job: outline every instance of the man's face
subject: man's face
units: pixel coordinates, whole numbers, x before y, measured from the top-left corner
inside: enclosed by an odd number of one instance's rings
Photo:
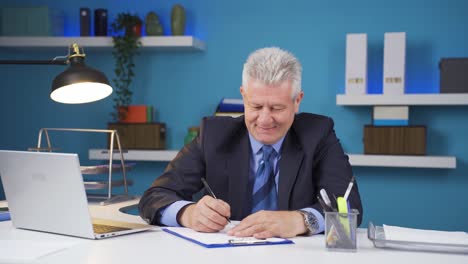
[[[248,130],[253,137],[258,141],[264,144],[270,145],[275,143],[287,133],[293,122],[295,114],[299,111],[299,106],[303,96],[302,90],[294,100],[291,97],[293,89],[289,81],[281,83],[280,85],[270,86],[266,85],[261,82],[254,80],[247,82],[247,87],[241,87],[240,90],[243,98],[245,109],[245,122]]]

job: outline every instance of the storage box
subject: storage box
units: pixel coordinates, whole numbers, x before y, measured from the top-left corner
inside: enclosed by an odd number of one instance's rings
[[[364,154],[376,154],[399,155],[426,155],[426,126],[374,126],[366,125],[364,128]]]
[[[139,123],[131,124],[113,123],[108,124],[108,129],[117,130],[120,140],[123,149],[166,149],[166,125],[163,123]],[[114,149],[118,148],[116,140],[114,140]],[[108,141],[108,146],[110,146],[110,135]]]
[[[439,63],[440,77],[440,93],[468,93],[468,58],[442,58]]]
[[[5,7],[0,9],[0,35],[7,36],[64,36],[64,18],[63,13],[55,9],[51,9],[47,7]]]

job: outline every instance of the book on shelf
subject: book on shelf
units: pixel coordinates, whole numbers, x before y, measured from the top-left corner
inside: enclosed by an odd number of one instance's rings
[[[230,113],[244,112],[244,106],[243,101],[242,99],[224,98],[223,98],[218,105],[216,109],[216,112],[232,112]]]
[[[154,107],[150,105],[130,105],[127,107],[127,111],[124,119],[119,120],[120,123],[149,123],[153,122],[154,116]]]
[[[237,117],[244,115],[244,113],[242,112],[215,112],[215,116],[228,116],[236,118]]]
[[[408,126],[409,122],[408,123],[409,117],[409,106],[374,106],[373,113],[373,126]]]

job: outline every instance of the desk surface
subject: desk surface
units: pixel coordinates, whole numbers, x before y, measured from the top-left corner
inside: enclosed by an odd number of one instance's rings
[[[0,240],[28,240],[40,242],[49,241],[68,243],[76,243],[71,247],[37,259],[34,263],[77,263],[81,264],[88,263],[154,263],[228,263],[237,264],[246,262],[251,263],[266,263],[270,264],[279,263],[357,263],[361,264],[370,263],[425,263],[468,263],[468,255],[446,254],[419,252],[412,252],[378,249],[368,240],[364,229],[359,229],[358,238],[358,249],[357,253],[335,252],[330,252],[325,249],[323,235],[293,238],[295,244],[287,245],[240,247],[228,248],[207,249],[164,232],[157,228],[150,231],[96,241],[32,231],[16,229],[12,227],[11,221],[0,222]],[[107,206],[90,205],[91,215],[98,217],[137,222],[143,222],[139,217],[126,214],[119,212],[119,207],[133,205],[137,201],[131,201]]]

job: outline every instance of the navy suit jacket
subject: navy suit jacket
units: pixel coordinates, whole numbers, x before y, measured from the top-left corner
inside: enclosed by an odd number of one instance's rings
[[[205,177],[216,196],[229,204],[231,208],[231,220],[241,220],[250,214],[253,183],[249,179],[251,147],[243,116],[237,118],[225,117],[207,117],[202,120],[199,136],[191,143],[186,145],[169,164],[165,171],[142,196],[139,205],[140,216],[151,224],[159,224],[159,210],[179,200],[192,200],[193,195],[204,189],[200,178]],[[307,207],[312,207],[322,213],[322,209],[317,200],[317,196],[322,188],[326,189],[329,195],[343,196],[346,190],[352,175],[351,167],[335,134],[332,119],[324,116],[306,113],[296,114],[294,121],[283,142],[279,164],[278,201],[278,210],[295,210]],[[356,181],[348,199],[352,208],[359,209],[358,226],[361,222],[363,211]]]

